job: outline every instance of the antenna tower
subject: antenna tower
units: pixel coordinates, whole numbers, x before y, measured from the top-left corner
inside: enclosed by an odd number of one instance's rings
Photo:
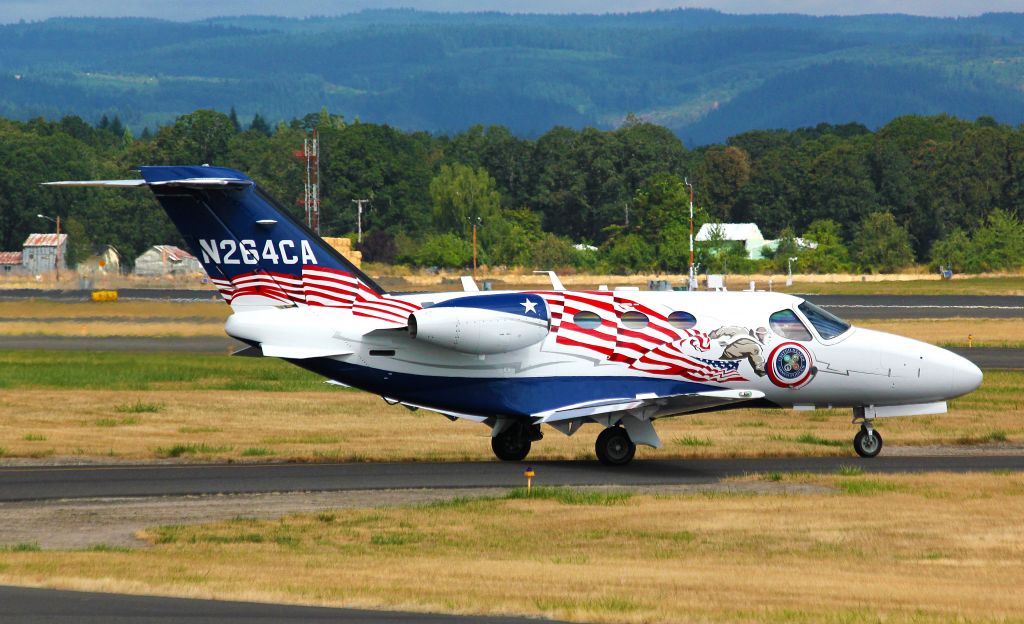
[[[315,127],[310,135],[304,139],[303,151],[295,151],[295,156],[305,162],[306,174],[304,189],[304,197],[296,201],[305,208],[306,216],[306,224],[309,229],[319,235],[320,231],[319,157],[319,143],[318,132]]]

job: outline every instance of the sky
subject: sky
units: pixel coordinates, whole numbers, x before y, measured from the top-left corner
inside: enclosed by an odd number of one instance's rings
[[[470,11],[532,12],[543,13],[596,13],[641,11],[684,7],[716,9],[728,13],[798,13],[814,15],[845,15],[879,13],[900,13],[937,17],[971,16],[989,12],[1024,12],[1024,0],[860,0],[856,2],[833,0],[520,0],[300,0],[218,0],[88,0],[0,0],[0,23],[43,20],[51,17],[72,16],[122,17],[137,16],[188,21],[228,15],[276,15],[290,17],[304,17],[312,15],[337,15],[364,9],[405,7],[423,10],[465,12]]]

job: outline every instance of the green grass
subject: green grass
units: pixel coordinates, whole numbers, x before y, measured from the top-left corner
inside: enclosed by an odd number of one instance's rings
[[[169,447],[157,447],[154,452],[161,457],[177,458],[185,455],[204,454],[213,454],[227,452],[231,448],[227,446],[215,446],[202,443],[189,443],[187,444],[179,444]]]
[[[848,441],[823,438],[809,433],[802,433],[793,440],[798,443],[835,447],[844,447],[848,445]]]
[[[860,476],[864,474],[864,470],[862,468],[855,466],[843,465],[837,470],[837,474],[844,476]]]
[[[178,429],[179,433],[193,434],[198,433],[214,433],[221,432],[224,430],[222,428],[209,426],[193,427],[183,426]]]
[[[34,434],[27,434],[23,436],[23,441],[46,441],[47,439],[46,435]]]
[[[95,421],[96,426],[103,427],[114,427],[132,425],[137,425],[141,421],[136,417],[125,417],[120,419],[112,418],[100,418]]]
[[[388,532],[384,533],[375,533],[371,535],[370,544],[381,546],[400,546],[419,542],[423,538],[415,533],[393,532]]]
[[[274,451],[270,449],[262,447],[249,447],[242,451],[242,456],[247,457],[254,457],[274,455]]]
[[[0,369],[5,370],[0,382],[0,388],[88,388],[98,390],[143,390],[171,388],[181,390],[257,388],[263,391],[313,391],[338,392],[340,388],[321,383],[321,378],[288,363],[274,358],[233,358],[226,355],[179,353],[143,353],[7,350],[0,352]],[[151,404],[142,404],[142,411],[150,411]]]
[[[962,436],[955,441],[962,445],[968,445],[992,443],[1003,443],[1008,442],[1008,437],[1005,431],[1001,430],[994,430],[985,434],[974,436]]]
[[[582,490],[571,488],[543,486],[535,486],[530,493],[525,487],[515,488],[506,494],[505,499],[528,499],[526,498],[553,500],[565,505],[593,505],[604,506],[624,504],[633,496],[630,492],[607,492]]]
[[[13,552],[37,552],[42,550],[38,543],[32,542],[24,542],[6,546],[0,546],[0,551]]]
[[[149,403],[138,400],[136,402],[117,405],[114,409],[115,412],[124,413],[157,413],[163,410],[165,406],[161,403]]]
[[[90,546],[85,549],[88,552],[93,552],[112,553],[110,552],[124,553],[131,552],[132,549],[127,547],[110,545],[100,543],[102,544],[95,544]]]
[[[894,492],[900,489],[897,484],[890,482],[873,479],[858,479],[854,480],[842,480],[835,483],[836,487],[847,494],[865,496],[889,492]]]
[[[699,438],[691,436],[684,436],[684,437],[673,440],[674,444],[687,447],[705,447],[712,446],[712,440],[705,438]]]

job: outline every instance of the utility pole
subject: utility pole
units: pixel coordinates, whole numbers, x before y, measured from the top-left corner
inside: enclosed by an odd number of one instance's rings
[[[369,203],[371,199],[354,199],[351,201],[357,205],[357,242],[361,244],[362,231],[361,218],[363,213],[364,205]]]
[[[60,243],[61,225],[60,216],[58,215],[55,219],[51,217],[41,214],[37,214],[37,217],[49,220],[56,223],[56,248],[55,271],[56,280],[59,284],[60,278],[61,247]]]
[[[304,138],[303,149],[293,151],[293,156],[305,164],[305,173],[304,196],[295,202],[304,207],[306,214],[306,224],[309,229],[319,235],[320,229],[319,158],[319,141],[317,129],[313,128],[311,137]]]
[[[473,262],[473,280],[476,281],[477,275],[477,228],[481,223],[481,219],[478,217],[470,217],[469,219],[472,225]]]
[[[684,178],[684,183],[689,191],[689,258],[688,281],[688,290],[696,290],[696,281],[694,259],[694,210],[693,197],[694,193],[692,184],[688,182],[688,178]]]

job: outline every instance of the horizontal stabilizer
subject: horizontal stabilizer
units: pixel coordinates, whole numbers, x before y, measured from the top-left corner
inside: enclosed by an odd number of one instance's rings
[[[164,180],[149,182],[143,179],[111,180],[76,181],[59,181],[42,183],[46,186],[87,187],[137,187],[144,186],[167,187],[202,188],[213,188],[229,186],[243,187],[252,185],[253,181],[235,178],[187,178],[183,179]]]
[[[306,359],[322,357],[329,357],[347,355],[354,353],[346,347],[312,347],[285,345],[271,345],[266,343],[262,343],[261,348],[263,355],[267,357],[275,357],[289,359]]]

